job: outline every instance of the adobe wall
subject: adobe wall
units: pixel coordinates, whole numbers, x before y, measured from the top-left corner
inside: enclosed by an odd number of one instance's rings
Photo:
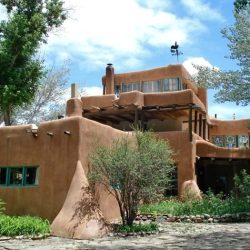
[[[178,188],[179,192],[181,192],[182,186],[186,181],[192,180],[196,181],[195,168],[196,145],[195,140],[192,142],[189,141],[189,135],[188,131],[179,131],[173,132],[161,132],[157,133],[158,136],[163,139],[168,140],[170,145],[172,148],[174,152],[174,158],[177,163],[178,169],[177,168],[178,174]]]
[[[106,144],[124,134],[124,132],[116,130],[110,127],[79,117],[74,117],[43,123],[38,127],[38,136],[34,137],[32,133],[27,133],[28,126],[5,127],[0,129],[0,166],[35,166],[39,165],[39,185],[32,187],[0,187],[0,197],[6,204],[7,214],[20,215],[27,214],[40,216],[48,219],[53,220],[63,206],[67,194],[75,171],[78,160],[80,160],[85,172],[88,173],[88,155],[96,144],[93,142]],[[103,214],[109,219],[113,219],[119,217],[119,213],[116,201],[102,191],[103,196],[99,197],[99,201]],[[70,135],[64,134],[64,131],[70,131]],[[53,136],[47,135],[47,131],[53,133]]]
[[[250,122],[250,119],[229,120],[222,120],[214,119],[210,119],[211,124],[210,127],[210,139],[209,137],[210,141],[213,135],[245,135],[250,134],[250,130],[249,126]]]

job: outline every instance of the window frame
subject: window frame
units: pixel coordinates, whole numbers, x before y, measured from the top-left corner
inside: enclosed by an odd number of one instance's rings
[[[0,184],[0,188],[3,187],[17,187],[21,188],[30,187],[34,187],[39,185],[38,176],[39,178],[39,166],[0,166],[0,169],[6,169],[5,183],[4,184]],[[20,184],[11,183],[11,173],[13,170],[14,169],[21,169],[22,176],[22,180]],[[27,184],[27,169],[35,169],[35,177],[34,184]]]

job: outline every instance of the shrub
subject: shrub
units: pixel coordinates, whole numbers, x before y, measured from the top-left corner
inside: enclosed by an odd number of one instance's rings
[[[166,141],[158,139],[151,133],[147,132],[135,131],[135,137],[125,137],[115,141],[110,147],[104,146],[97,147],[95,152],[90,157],[92,168],[90,172],[90,181],[102,184],[116,199],[119,205],[121,215],[123,224],[132,225],[137,213],[139,204],[143,200],[154,199],[164,192],[166,188],[171,186],[172,171],[174,170],[172,156],[172,152]]]
[[[29,235],[36,235],[40,234],[45,235],[49,233],[50,233],[50,225],[48,220],[44,220],[40,218],[36,217],[25,216],[19,217],[3,215],[0,215],[0,235],[4,236],[8,236]]]
[[[238,198],[249,198],[250,200],[250,174],[249,176],[244,168],[240,173],[239,175],[235,175],[234,180],[234,188],[232,193],[233,197]]]
[[[134,233],[141,232],[149,232],[156,231],[160,228],[159,227],[156,223],[150,223],[148,224],[140,224],[124,225],[119,225],[115,230],[116,232],[127,233],[136,232]]]

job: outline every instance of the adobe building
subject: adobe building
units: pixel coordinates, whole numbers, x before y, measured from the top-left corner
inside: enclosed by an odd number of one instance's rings
[[[98,144],[110,145],[113,140],[128,134],[135,125],[145,130],[151,130],[162,139],[168,140],[175,153],[176,171],[176,186],[167,194],[174,195],[181,194],[188,186],[199,195],[200,190],[204,192],[210,188],[216,192],[222,191],[228,193],[232,188],[234,175],[244,168],[250,173],[250,151],[249,147],[250,123],[249,119],[222,121],[208,117],[207,91],[193,83],[189,74],[182,65],[174,65],[137,72],[115,74],[113,66],[109,63],[106,69],[106,75],[102,78],[103,96],[85,96],[80,99],[76,97],[73,85],[72,97],[67,103],[66,118],[43,123],[37,128],[30,125],[7,127],[0,128],[0,197],[6,204],[7,214],[21,215],[26,214],[41,216],[52,221],[52,230],[55,235],[69,237],[87,239],[105,234],[107,229],[104,221],[113,221],[119,219],[119,209],[112,195],[99,186],[94,189],[89,186],[87,175],[89,168],[89,155]]]

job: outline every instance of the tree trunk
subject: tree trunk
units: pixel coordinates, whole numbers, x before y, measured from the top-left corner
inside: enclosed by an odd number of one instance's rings
[[[3,112],[4,116],[4,120],[5,126],[11,126],[11,115],[10,108],[7,109]]]

